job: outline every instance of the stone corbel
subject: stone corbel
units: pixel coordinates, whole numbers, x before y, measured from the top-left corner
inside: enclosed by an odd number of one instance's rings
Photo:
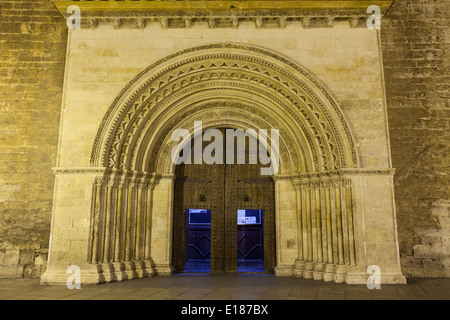
[[[89,26],[92,30],[93,29],[97,28],[99,23],[98,19],[94,18],[93,18],[89,20]]]
[[[189,29],[190,27],[191,29],[192,23],[191,19],[187,18],[185,18],[184,21],[185,28]]]
[[[213,18],[209,18],[208,20],[208,24],[209,28],[215,28],[216,26],[216,20]]]
[[[351,17],[350,16],[349,21],[351,28],[354,28],[358,26],[359,21],[358,17]]]
[[[169,25],[169,23],[168,18],[164,17],[163,18],[162,17],[160,21],[161,25],[162,30],[163,29],[167,29]]]
[[[334,24],[334,17],[327,17],[326,20],[326,24],[328,28],[332,28]]]
[[[120,29],[122,26],[122,20],[120,19],[114,19],[113,22],[114,29]]]
[[[304,17],[303,19],[302,17],[302,22],[303,28],[308,29],[310,26],[311,22],[311,18],[309,17]]]
[[[263,18],[261,17],[257,17],[255,20],[255,28],[261,28],[263,24]]]
[[[279,20],[279,24],[280,28],[284,29],[285,28],[286,28],[287,17],[280,17]]]
[[[147,23],[145,19],[141,18],[137,19],[137,25],[138,29],[144,29],[146,27],[146,23]]]
[[[236,29],[239,28],[239,21],[238,17],[233,17],[232,20],[232,27]]]

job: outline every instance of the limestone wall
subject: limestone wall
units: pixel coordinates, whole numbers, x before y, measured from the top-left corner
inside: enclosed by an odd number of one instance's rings
[[[50,2],[45,0],[27,0],[15,1],[1,0],[0,5],[0,276],[14,277],[29,276],[39,276],[45,269],[48,248],[53,194],[54,176],[51,168],[55,165],[59,127],[59,121],[64,70],[67,29],[63,20]]]
[[[397,0],[383,23],[381,30],[387,98],[393,167],[397,169],[394,179],[401,260],[403,273],[408,277],[435,277],[450,276],[450,195],[449,162],[450,151],[449,66],[450,57],[449,38],[449,2],[444,0],[425,1]]]

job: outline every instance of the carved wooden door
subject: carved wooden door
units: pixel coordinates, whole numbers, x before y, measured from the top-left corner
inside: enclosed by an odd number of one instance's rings
[[[210,210],[211,215],[210,244],[210,273],[238,272],[238,258],[238,247],[251,238],[257,248],[261,252],[265,272],[272,273],[275,265],[275,231],[274,184],[271,176],[261,176],[261,164],[250,164],[247,157],[245,164],[185,164],[177,165],[175,172],[176,176],[174,194],[172,264],[175,272],[181,272],[185,270],[187,253],[187,246],[198,241],[189,236],[188,217],[189,209],[201,209]],[[261,231],[259,235],[254,232],[255,228],[238,228],[238,210],[261,210]],[[204,233],[199,234],[200,239],[203,243],[205,239]],[[254,233],[246,235],[246,231]]]
[[[238,248],[243,255],[245,249],[240,247],[246,241],[253,242],[254,246],[262,245],[261,248],[263,254],[264,268],[266,272],[272,273],[275,265],[275,239],[274,184],[271,176],[261,176],[260,171],[261,165],[244,164],[242,165],[235,164],[225,166],[225,213],[227,222],[225,231],[226,237],[225,250],[227,259],[225,261],[225,271],[232,272],[238,271],[238,260],[243,258],[238,256]],[[238,226],[237,218],[238,216],[238,210],[261,210],[262,229],[263,235],[257,229],[259,224],[243,226]]]
[[[189,209],[203,209],[210,210],[211,215],[210,236],[210,271],[214,273],[221,273],[223,270],[223,261],[224,255],[223,251],[224,227],[223,211],[224,205],[224,165],[190,164],[181,164],[176,167],[175,172],[176,176],[174,193],[173,226],[173,237],[172,264],[175,272],[181,272],[185,269],[186,257],[186,237],[190,235],[186,234]]]

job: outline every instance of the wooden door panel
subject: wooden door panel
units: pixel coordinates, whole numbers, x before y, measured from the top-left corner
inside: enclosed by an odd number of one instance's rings
[[[275,263],[275,213],[274,184],[272,178],[260,175],[261,165],[245,164],[239,165],[227,165],[225,169],[226,202],[225,209],[227,213],[228,221],[230,227],[226,230],[226,237],[229,248],[226,248],[227,256],[227,265],[226,272],[237,272],[238,250],[238,240],[240,236],[237,226],[237,210],[244,209],[263,209],[263,238],[261,242],[263,244],[262,251],[264,259],[264,270],[271,273],[274,271]]]
[[[211,250],[210,256],[211,272],[222,272],[223,256],[223,219],[223,207],[224,203],[223,192],[224,170],[223,165],[200,165],[192,164],[188,165],[182,164],[177,166],[175,171],[176,177],[174,191],[173,229],[172,262],[174,272],[183,272],[186,261],[186,209],[207,209],[211,210],[210,244]]]

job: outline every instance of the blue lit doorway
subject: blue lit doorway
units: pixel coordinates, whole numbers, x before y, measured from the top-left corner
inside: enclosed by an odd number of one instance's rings
[[[207,209],[186,209],[186,241],[185,264],[183,272],[210,272],[211,252],[211,210]]]
[[[257,209],[242,209],[237,211],[237,272],[264,272],[264,238],[263,215],[263,210]]]

